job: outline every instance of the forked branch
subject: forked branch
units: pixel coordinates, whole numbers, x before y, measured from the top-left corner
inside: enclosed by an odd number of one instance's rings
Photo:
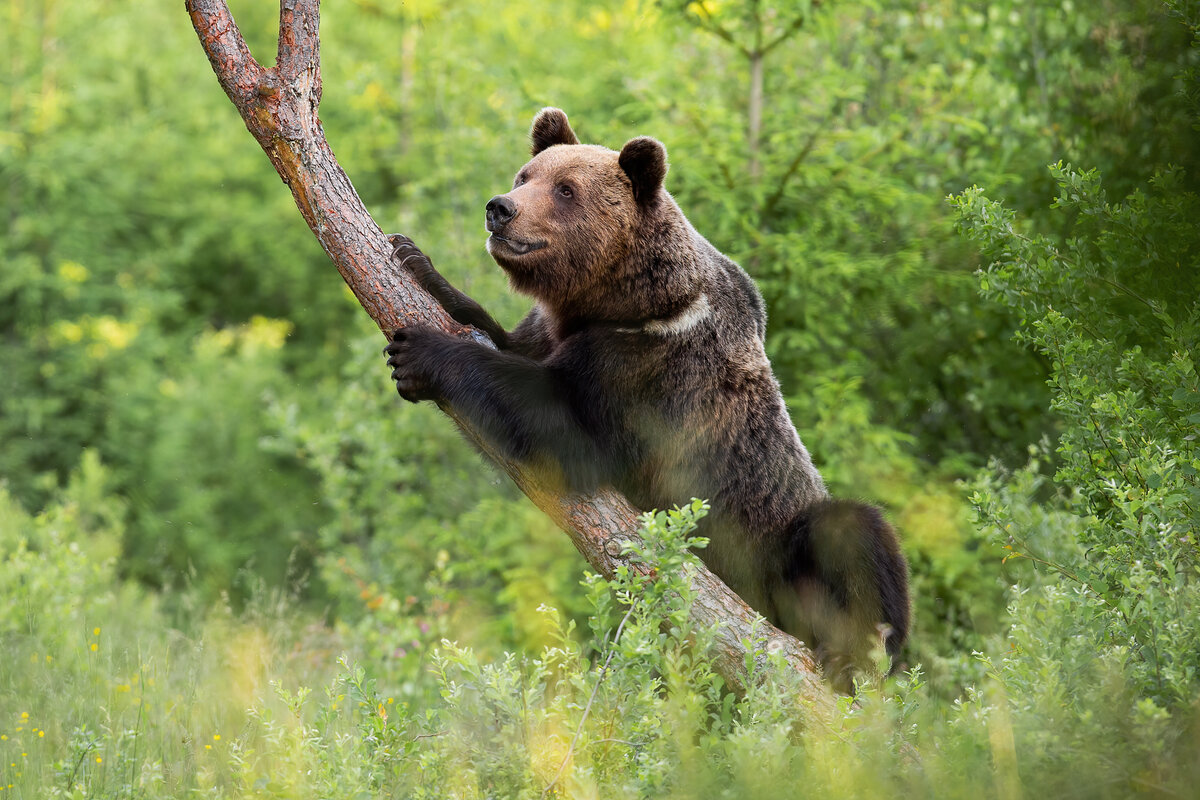
[[[388,239],[373,221],[326,142],[317,112],[321,95],[318,0],[281,0],[278,58],[275,67],[264,68],[252,57],[224,0],[186,0],[187,10],[220,83],[291,192],[303,216],[364,309],[384,332],[418,321],[457,335],[483,336],[456,323],[412,278],[391,261]],[[514,480],[520,489],[564,530],[595,570],[609,578],[626,559],[621,553],[622,544],[638,537],[638,513],[621,495],[608,491],[589,496],[562,496],[542,485],[519,464],[506,460],[457,418],[458,425]],[[736,692],[747,689],[747,655],[755,613],[701,564],[694,578],[698,596],[691,612],[696,625],[719,631],[711,657],[715,669]],[[799,641],[764,623],[769,652],[777,653],[793,669],[806,689],[802,698],[813,710],[827,710],[831,701],[811,654]]]

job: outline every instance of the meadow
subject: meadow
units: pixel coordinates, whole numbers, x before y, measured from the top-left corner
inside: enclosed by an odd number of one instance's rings
[[[385,342],[348,292],[214,78],[181,4],[137,6],[117,0],[6,0],[0,7],[0,755],[0,798],[489,798],[1064,797],[1193,797],[1200,782],[1200,215],[1200,7],[1187,0],[872,0],[858,3],[648,2],[629,0],[519,4],[329,0],[322,7],[323,127],[338,158],[381,227],[413,236],[448,277],[511,325],[527,310],[483,249],[483,205],[528,157],[528,122],[542,105],[565,108],[582,139],[615,147],[639,133],[663,140],[671,157],[667,185],[697,229],[754,276],[768,304],[768,350],[797,428],[834,493],[878,501],[901,533],[912,572],[915,630],[894,674],[869,676],[829,714],[814,714],[758,641],[754,686],[742,697],[729,692],[707,658],[712,633],[690,627],[685,564],[704,529],[704,503],[645,517],[645,552],[660,580],[592,576],[564,534],[472,449],[436,407],[401,402],[379,352]],[[279,9],[242,0],[230,4],[259,61],[271,62]]]

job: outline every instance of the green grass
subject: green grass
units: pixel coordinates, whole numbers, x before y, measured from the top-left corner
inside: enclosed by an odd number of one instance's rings
[[[584,634],[551,608],[539,611],[551,642],[541,649],[486,659],[450,641],[381,659],[359,626],[328,625],[281,593],[259,592],[236,614],[225,604],[189,607],[189,591],[155,596],[123,580],[113,570],[111,521],[94,495],[104,475],[93,458],[47,511],[31,518],[0,493],[3,667],[0,671],[0,798],[368,798],[573,798],[980,797],[1019,798],[1040,786],[1058,797],[1185,796],[1196,779],[1196,741],[1186,708],[1169,712],[1120,689],[1129,676],[1112,660],[1074,667],[1095,676],[1067,704],[1063,680],[1047,662],[1033,688],[1023,687],[1029,664],[983,661],[988,678],[953,705],[939,701],[916,673],[862,686],[855,702],[846,697],[832,716],[816,716],[797,703],[797,694],[761,649],[763,681],[742,699],[727,694],[702,653],[707,634],[687,624],[688,589],[681,572],[691,523],[687,511],[647,522],[658,577],[587,581],[591,629]]]

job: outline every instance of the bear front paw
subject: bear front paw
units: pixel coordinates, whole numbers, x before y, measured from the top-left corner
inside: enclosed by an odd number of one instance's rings
[[[401,397],[414,403],[424,400],[438,400],[441,395],[436,381],[438,342],[444,335],[423,326],[414,325],[394,331],[392,341],[383,349],[388,358],[386,363],[393,368],[391,376]]]
[[[419,270],[427,267],[432,268],[431,261],[415,244],[410,238],[402,234],[392,234],[388,236],[388,241],[392,245],[391,258],[403,267]]]

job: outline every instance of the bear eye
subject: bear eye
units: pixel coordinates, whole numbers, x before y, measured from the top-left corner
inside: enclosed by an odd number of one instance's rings
[[[558,192],[561,196],[565,198],[569,198],[573,197],[574,191],[569,185],[563,184],[558,187]]]

